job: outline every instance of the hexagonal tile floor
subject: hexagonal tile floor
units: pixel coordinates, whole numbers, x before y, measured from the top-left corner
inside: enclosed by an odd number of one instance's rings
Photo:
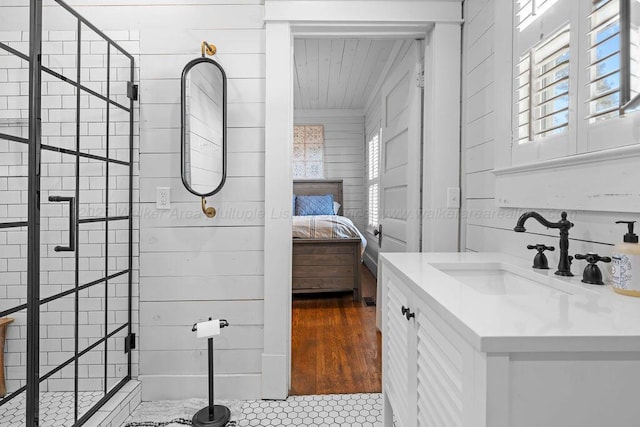
[[[56,427],[73,425],[74,421],[74,406],[73,404],[74,392],[42,392],[40,400],[40,426],[45,427]],[[4,427],[23,427],[25,424],[25,393],[22,394],[8,401],[0,407],[0,425]],[[79,392],[79,405],[78,409],[80,416],[87,411],[104,396],[104,392]]]
[[[224,401],[216,402],[228,406],[232,412],[230,426],[246,427],[251,426],[271,426],[350,427],[378,427],[382,425],[382,399],[381,394],[340,394],[334,395],[293,396],[284,401]],[[191,399],[183,401],[144,402],[137,408],[129,419],[124,423],[123,427],[130,423],[149,421],[167,421],[183,418],[190,419],[196,411],[206,405],[206,400]],[[179,424],[169,424],[169,426],[176,426]]]

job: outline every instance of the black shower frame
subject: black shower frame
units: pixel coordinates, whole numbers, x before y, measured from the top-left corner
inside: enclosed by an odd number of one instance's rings
[[[0,401],[0,407],[26,390],[26,426],[35,427],[39,426],[39,384],[74,362],[74,426],[81,426],[92,416],[132,378],[132,354],[131,349],[135,348],[135,336],[132,330],[133,217],[134,113],[134,103],[137,99],[137,87],[135,83],[135,58],[62,0],[53,0],[77,19],[77,82],[72,80],[42,65],[42,23],[43,7],[42,0],[30,0],[29,21],[29,56],[0,42],[0,48],[29,62],[29,138],[24,138],[0,133],[0,139],[21,143],[28,145],[28,220],[0,223],[0,229],[27,227],[28,241],[27,268],[27,303],[1,312],[0,317],[27,309],[27,383]],[[42,149],[76,156],[76,181],[75,228],[76,243],[75,258],[76,263],[74,288],[40,300],[40,154]],[[42,144],[41,125],[41,95],[42,71],[76,87],[76,151]],[[75,293],[74,356],[40,377],[39,367],[40,321],[40,306]],[[79,223],[105,222],[105,277],[80,286],[78,274],[78,237]],[[79,220],[79,157],[104,161],[106,166],[105,217]],[[106,115],[106,157],[80,152],[80,100],[83,93],[89,94],[107,102]],[[82,25],[86,26],[107,42],[107,91],[105,96],[81,85],[81,58]],[[105,282],[105,327],[104,336],[84,349],[79,351],[79,332],[79,291]],[[104,396],[78,419],[78,359],[104,342]],[[109,217],[109,163],[129,166],[129,215]],[[109,151],[110,106],[114,106],[129,113],[129,162],[111,158]],[[108,281],[128,273],[128,317],[127,322],[108,332]],[[128,220],[128,268],[109,275],[108,263],[109,231],[109,221]],[[125,107],[110,98],[111,78],[111,51],[112,47],[128,58],[131,62],[128,89],[129,106]],[[108,361],[108,340],[126,328],[128,333],[125,339],[125,350],[128,354],[127,363],[127,375],[108,391],[107,371]]]

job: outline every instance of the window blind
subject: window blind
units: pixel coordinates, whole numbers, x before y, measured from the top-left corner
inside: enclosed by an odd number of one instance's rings
[[[379,188],[378,183],[374,183],[369,186],[368,207],[369,205],[368,214],[368,225],[373,228],[377,228],[379,221]]]
[[[379,138],[377,134],[369,141],[368,159],[369,171],[369,179],[372,180],[377,178],[379,174]]]
[[[517,138],[519,143],[528,142],[531,138],[531,126],[532,122],[531,115],[531,55],[527,52],[520,60],[517,67],[518,76],[517,79],[516,100],[516,105],[518,130],[518,134]]]
[[[525,28],[550,8],[558,0],[521,0],[517,2],[517,8],[518,26],[521,30]]]
[[[569,118],[569,82],[570,60],[570,28],[566,26],[521,56],[517,65],[516,92],[515,96],[517,119],[517,139],[520,144],[545,136],[562,132],[567,129]]]
[[[552,134],[559,133],[567,129],[569,118],[569,82],[570,60],[570,28],[566,26],[534,49],[532,63],[534,83],[532,97],[534,124],[533,129],[534,135],[543,137]]]
[[[588,81],[589,99],[587,100],[589,107],[588,119],[592,123],[598,120],[618,116],[621,103],[621,88],[622,74],[620,0],[592,0],[592,11],[589,17],[589,31],[588,35],[590,44],[589,51]]]
[[[380,146],[379,133],[376,133],[368,143],[368,225],[374,229],[378,226],[379,218],[379,190],[380,168]]]

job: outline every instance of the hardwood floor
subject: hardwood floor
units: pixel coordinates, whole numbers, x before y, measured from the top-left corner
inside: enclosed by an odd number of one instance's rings
[[[381,391],[381,336],[375,325],[375,306],[366,307],[362,300],[353,302],[351,292],[341,294],[297,295],[293,298],[292,321],[292,381],[290,393],[294,395],[351,393],[369,393]],[[362,296],[376,298],[376,280],[368,269],[361,264],[362,276]]]

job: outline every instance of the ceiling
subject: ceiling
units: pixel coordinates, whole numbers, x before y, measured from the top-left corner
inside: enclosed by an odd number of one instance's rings
[[[363,109],[371,92],[375,86],[397,40],[347,39],[328,39],[295,39],[294,44],[294,104],[296,109]]]

